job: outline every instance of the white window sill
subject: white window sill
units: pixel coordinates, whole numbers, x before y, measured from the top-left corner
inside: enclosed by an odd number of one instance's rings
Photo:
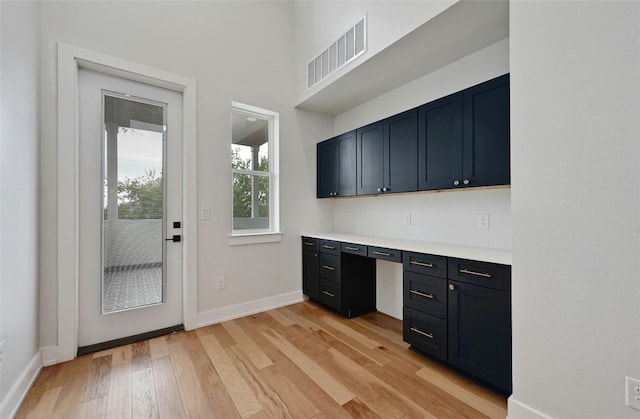
[[[267,243],[282,242],[282,232],[270,232],[268,233],[246,233],[234,234],[229,237],[229,245],[233,246],[240,245],[260,244]]]

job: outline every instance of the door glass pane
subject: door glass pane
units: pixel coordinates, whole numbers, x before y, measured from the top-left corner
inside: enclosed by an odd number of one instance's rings
[[[165,168],[165,105],[138,100],[120,95],[104,92],[104,185],[103,258],[102,313],[108,313],[161,303],[164,299],[164,256],[165,252],[164,213],[164,188],[163,175]]]

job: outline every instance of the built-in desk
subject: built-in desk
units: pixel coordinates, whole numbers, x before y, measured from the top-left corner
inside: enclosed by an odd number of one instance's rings
[[[376,259],[403,263],[403,338],[417,352],[444,363],[502,394],[511,394],[511,252],[507,250],[408,240],[334,233],[308,234],[302,237],[303,257],[303,292],[311,299],[350,318],[376,310]]]

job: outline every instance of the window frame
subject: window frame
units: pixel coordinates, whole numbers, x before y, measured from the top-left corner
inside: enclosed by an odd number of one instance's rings
[[[279,113],[254,106],[232,101],[232,115],[239,114],[249,117],[253,116],[268,121],[268,153],[269,157],[268,172],[262,171],[238,169],[231,167],[231,228],[230,245],[262,243],[281,241],[279,205]],[[235,174],[255,176],[268,176],[269,212],[269,228],[241,229],[234,229],[233,204],[234,200],[233,179]],[[233,140],[231,135],[229,147],[231,151]]]

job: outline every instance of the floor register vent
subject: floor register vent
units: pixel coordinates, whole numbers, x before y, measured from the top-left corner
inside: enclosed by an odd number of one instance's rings
[[[355,59],[364,53],[366,49],[366,15],[351,27],[330,46],[319,54],[308,63],[308,88],[310,88],[334,72]]]

